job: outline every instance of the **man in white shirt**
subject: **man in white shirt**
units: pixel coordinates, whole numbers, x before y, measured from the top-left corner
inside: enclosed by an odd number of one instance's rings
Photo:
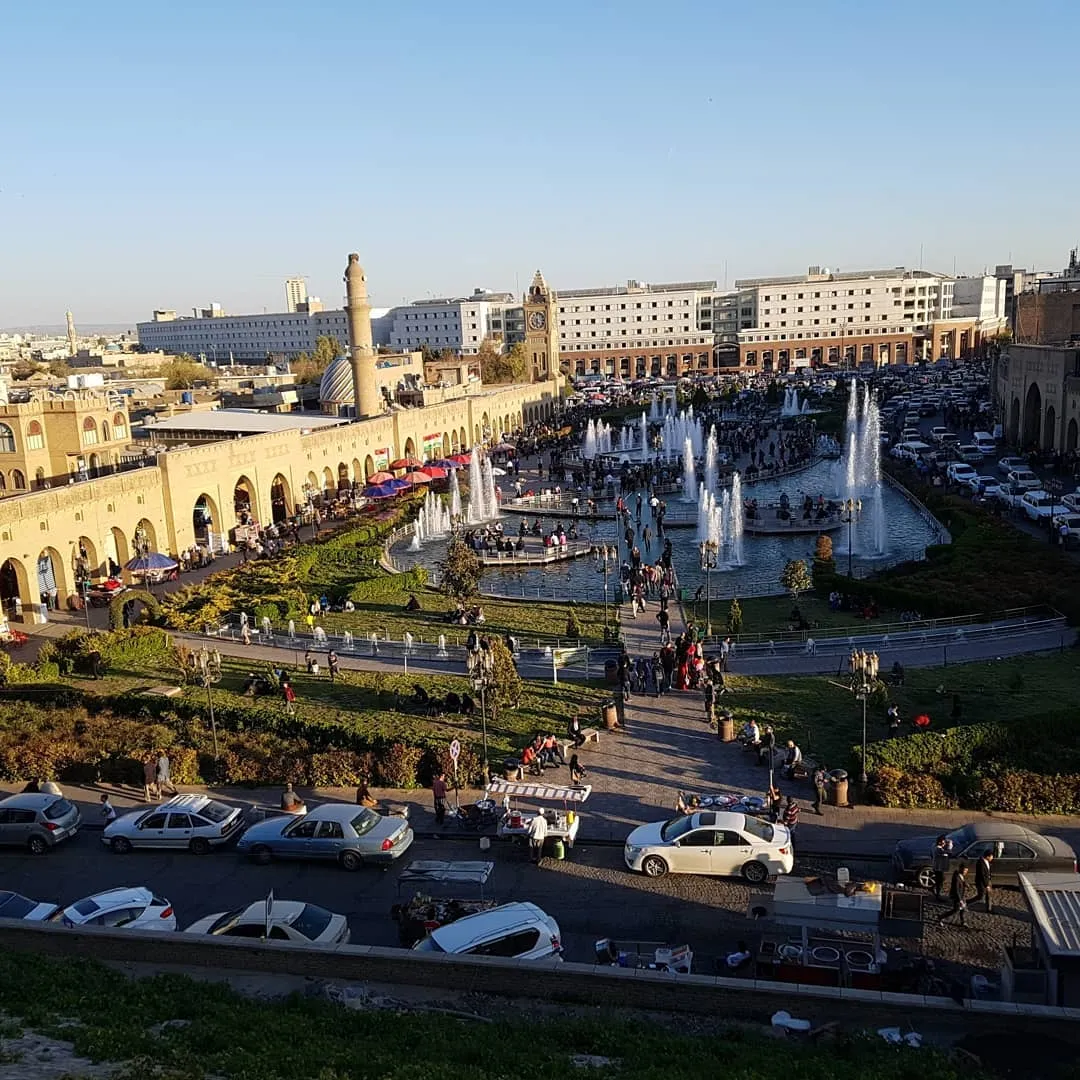
[[[532,860],[539,865],[543,855],[544,848],[548,834],[548,823],[542,812],[537,812],[530,822],[528,833]]]

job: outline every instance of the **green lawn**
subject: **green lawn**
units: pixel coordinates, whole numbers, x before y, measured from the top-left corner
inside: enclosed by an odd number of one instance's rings
[[[675,1074],[773,1080],[829,1080],[839,1074],[897,1080],[916,1076],[924,1080],[983,1080],[986,1075],[970,1058],[954,1064],[939,1050],[887,1046],[879,1037],[840,1036],[817,1043],[769,1038],[743,1025],[725,1028],[722,1021],[695,1017],[689,1026],[639,1016],[572,1008],[497,1011],[491,1004],[448,1001],[453,1009],[479,1008],[494,1018],[489,1024],[430,1012],[348,1008],[298,993],[282,1001],[242,997],[224,984],[170,974],[135,981],[97,962],[73,958],[53,959],[22,953],[0,953],[0,1007],[5,1015],[1,1034],[6,1041],[29,1029],[72,1044],[77,1055],[98,1062],[125,1063],[117,1080],[204,1080],[210,1076],[234,1080],[343,1080],[361,1076],[386,1080],[459,1080],[464,1077],[534,1080],[567,1080],[595,1073],[625,1080],[647,1080]],[[607,1056],[613,1065],[600,1069],[581,1068],[572,1061],[579,1054]],[[31,1062],[16,1066],[20,1074],[34,1075]],[[174,1022],[165,1032],[158,1025]]]
[[[759,635],[766,637],[787,632],[792,626],[791,614],[795,605],[788,595],[756,597],[739,600],[743,616],[742,634],[746,636]],[[799,597],[798,607],[804,618],[816,628],[844,628],[851,627],[852,631],[866,632],[867,623],[848,612],[830,611],[827,601],[810,594]],[[714,634],[725,634],[730,600],[714,600],[711,604],[711,615]],[[704,626],[706,619],[706,604],[689,602],[684,605],[686,616],[700,626]]]
[[[1080,657],[1074,649],[1060,655],[1018,658],[937,668],[908,669],[904,687],[890,689],[891,700],[895,700],[905,721],[923,712],[931,717],[932,731],[952,726],[953,695],[959,697],[961,724],[1033,716],[1073,702],[1080,683]],[[775,726],[779,741],[794,737],[806,753],[833,766],[844,767],[851,765],[851,747],[862,740],[862,707],[845,686],[846,678],[789,676],[739,676],[737,657],[727,681],[731,692],[721,700],[732,710],[739,724],[752,717]],[[868,704],[868,738],[871,742],[888,736],[883,707]]]

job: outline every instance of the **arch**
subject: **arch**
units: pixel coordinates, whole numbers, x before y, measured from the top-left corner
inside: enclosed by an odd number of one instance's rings
[[[442,451],[444,459],[452,452],[451,449],[452,445],[449,433],[445,432],[444,431],[442,441]]]
[[[0,491],[6,490],[7,485],[5,476],[1,470],[0,472]]]
[[[280,523],[292,515],[293,510],[290,484],[283,474],[278,473],[272,481],[270,490],[271,516],[273,522]]]
[[[337,489],[333,472],[328,466],[323,469],[323,486],[324,492],[332,493]]]
[[[91,539],[81,535],[73,546],[72,555],[72,567],[76,584],[82,581],[101,576],[102,566],[98,551],[97,546]]]
[[[198,544],[209,544],[211,532],[223,533],[223,524],[215,501],[207,493],[203,493],[198,496],[193,505],[192,516],[193,533]]]
[[[8,425],[4,423],[0,423],[0,452],[13,453],[16,451],[16,445],[13,429]]]
[[[235,483],[233,493],[233,506],[236,522],[240,524],[247,524],[258,519],[258,506],[255,486],[246,475],[241,475]]]
[[[35,487],[41,490],[45,486],[47,479],[44,468],[39,466],[35,471]]]
[[[137,524],[133,536],[132,548],[136,555],[145,553],[158,551],[156,530],[153,524],[146,518],[141,518]]]
[[[416,449],[414,441],[410,436],[406,441],[404,447],[403,456],[407,458],[414,458],[416,455]]]
[[[83,428],[82,441],[83,445],[93,445],[98,443],[98,430],[96,422],[93,417],[87,416],[83,422]]]
[[[343,462],[339,462],[337,469],[337,489],[340,490],[348,488],[351,481],[348,463]]]
[[[101,424],[101,436],[103,442],[109,442],[111,438],[109,424],[107,420],[103,420]]]
[[[26,433],[26,444],[28,450],[43,449],[45,445],[44,431],[41,424],[36,420],[31,420],[27,426]]]
[[[482,414],[480,428],[480,434],[477,440],[478,444],[487,440],[491,433],[491,421],[488,413],[486,411]]]
[[[1055,449],[1056,437],[1056,411],[1053,405],[1048,405],[1045,412],[1043,428],[1043,449],[1049,451]]]
[[[1065,444],[1065,452],[1075,451],[1078,446],[1078,423],[1076,418],[1071,418],[1068,423],[1066,431]]]
[[[354,484],[359,484],[362,480],[366,479],[366,471],[365,473],[358,458],[354,458],[352,462],[352,477]]]
[[[14,615],[16,599],[26,608],[35,601],[30,589],[29,577],[23,563],[14,557],[8,557],[0,566],[0,605],[9,616]]]
[[[455,429],[451,434],[451,454],[456,454],[459,450],[459,442],[458,431]]]
[[[478,447],[481,443],[481,429],[480,424],[474,424],[474,440],[473,445]],[[469,447],[465,448],[469,450]]]
[[[113,417],[113,435],[116,440],[123,440],[127,438],[127,418],[123,412],[117,412]]]
[[[70,593],[67,571],[59,552],[51,546],[45,546],[38,555],[37,568],[37,583],[39,597],[49,597],[51,607],[59,609],[61,605],[65,606]]]
[[[1020,436],[1020,402],[1018,397],[1014,395],[1011,402],[1008,427],[1008,440],[1011,446],[1019,446]]]
[[[26,486],[25,474],[20,469],[14,469],[11,474],[12,488],[16,490],[25,490]]]
[[[100,468],[100,457],[96,452],[89,455],[88,464],[91,475],[96,475],[97,470]]]
[[[363,476],[366,481],[376,470],[374,460],[371,454],[365,456],[363,467]]]
[[[160,615],[161,609],[158,601],[149,590],[138,588],[126,590],[114,596],[109,604],[109,626],[111,630],[119,629],[127,625],[132,625],[137,619],[137,613],[134,608],[135,603],[142,603],[153,619]],[[126,608],[129,614],[126,622],[124,614]]]
[[[107,560],[113,565],[106,565],[106,570],[111,574],[120,575],[123,565],[129,560],[129,547],[126,536],[120,528],[112,527],[106,539],[105,548]]]
[[[463,425],[460,430],[458,445],[459,452],[465,451],[468,447],[468,438],[466,429]]]
[[[1042,409],[1041,392],[1037,383],[1032,383],[1029,387],[1025,396],[1023,427],[1022,438],[1024,447],[1040,445],[1040,426]]]

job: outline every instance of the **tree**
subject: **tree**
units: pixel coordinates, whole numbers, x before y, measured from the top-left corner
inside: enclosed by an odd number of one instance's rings
[[[28,379],[40,370],[39,365],[27,359],[19,359],[13,366],[11,370],[12,377],[19,382]]]
[[[495,342],[487,337],[481,344],[476,359],[480,367],[482,381],[486,384],[495,384],[528,381],[528,364],[523,343],[517,342],[504,352],[500,352]]]
[[[816,541],[813,563],[813,575],[815,584],[820,584],[820,580],[835,573],[835,561],[833,551],[833,544],[831,538],[825,534],[821,534]]]
[[[779,404],[780,400],[780,388],[779,383],[775,380],[771,380],[766,390],[765,399],[768,404]]]
[[[566,635],[571,638],[580,639],[583,632],[582,626],[575,607],[571,606],[568,611],[566,627]]]
[[[788,560],[780,576],[779,581],[789,592],[793,600],[797,602],[799,594],[812,588],[812,583],[805,560]]]
[[[493,663],[486,693],[486,702],[489,709],[491,723],[496,723],[501,711],[517,707],[520,701],[523,685],[512,656],[506,644],[499,637],[490,637],[489,646],[493,656]]]
[[[442,587],[445,594],[462,603],[466,602],[477,595],[483,568],[480,559],[473,550],[458,537],[454,537],[449,543],[445,558],[439,565],[442,573]]]
[[[162,366],[157,373],[158,377],[165,379],[166,389],[173,390],[183,390],[192,389],[198,382],[211,386],[216,384],[216,376],[211,370],[188,355],[182,354]]]
[[[743,626],[743,617],[740,604],[738,598],[733,598],[729,610],[727,620],[728,631],[733,635],[737,635],[741,634]]]
[[[710,400],[709,394],[704,387],[698,386],[694,391],[691,397],[691,403],[694,409],[698,411],[702,410],[708,407]]]
[[[49,363],[49,372],[53,377],[60,378],[65,377],[71,373],[73,369],[70,363],[64,359],[57,359]]]
[[[310,354],[301,352],[293,359],[292,369],[297,381],[302,384],[317,384],[331,362],[343,353],[343,349],[336,337],[329,335],[321,335],[317,338],[314,351]]]

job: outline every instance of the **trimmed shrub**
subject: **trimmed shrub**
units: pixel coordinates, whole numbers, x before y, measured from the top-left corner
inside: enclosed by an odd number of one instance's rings
[[[957,803],[947,796],[940,782],[934,776],[918,773],[912,774],[890,767],[882,767],[876,774],[873,781],[873,790],[877,800],[884,806],[892,808],[932,808],[941,809],[954,807]]]
[[[393,743],[376,760],[376,781],[383,786],[401,788],[417,787],[419,767],[424,754],[420,748],[399,743]]]

